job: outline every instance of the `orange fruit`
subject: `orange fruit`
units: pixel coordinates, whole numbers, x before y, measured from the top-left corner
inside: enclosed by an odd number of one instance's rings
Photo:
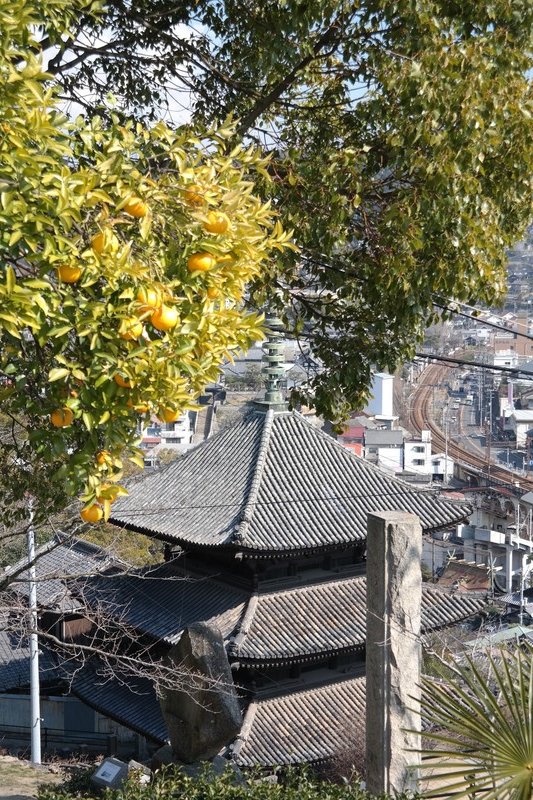
[[[103,450],[98,452],[97,451],[95,459],[97,464],[101,466],[102,465],[106,464],[107,460],[109,459],[110,455],[109,451],[105,450]]]
[[[117,250],[119,246],[119,241],[113,232],[108,227],[95,235],[91,240],[91,244],[93,251],[99,255],[106,250],[113,252]]]
[[[82,509],[80,513],[81,518],[86,522],[94,524],[98,522],[102,519],[103,515],[103,509],[98,505],[93,503],[91,506]]]
[[[184,199],[188,206],[198,206],[204,204],[203,188],[196,184],[192,184],[186,188],[184,192]]]
[[[137,301],[142,304],[139,310],[142,313],[155,310],[161,306],[161,298],[159,293],[156,289],[147,287],[141,287],[137,294]]]
[[[150,321],[155,328],[162,331],[168,331],[175,327],[178,321],[178,312],[176,307],[171,307],[163,304],[150,316]]]
[[[158,417],[167,423],[171,423],[177,421],[181,415],[181,413],[172,409],[168,408],[160,408],[158,411]]]
[[[141,218],[147,215],[148,210],[148,206],[144,201],[137,197],[133,197],[128,200],[126,204],[123,208],[124,213],[136,218]]]
[[[72,410],[67,407],[63,407],[52,412],[50,416],[50,420],[53,426],[58,428],[67,427],[71,425],[74,418]]]
[[[142,334],[144,329],[142,322],[135,317],[127,318],[121,321],[119,328],[119,335],[122,339],[129,340],[134,340],[139,338]]]
[[[119,387],[127,389],[131,388],[131,383],[129,379],[124,377],[119,373],[114,374],[114,380],[117,384]]]
[[[230,219],[225,213],[212,211],[207,214],[207,220],[203,223],[204,230],[210,233],[218,234],[222,234],[226,233],[230,226]]]
[[[187,267],[190,272],[205,272],[211,270],[217,263],[216,257],[207,252],[199,252],[190,256],[187,263]]]
[[[219,295],[220,294],[219,290],[215,287],[208,287],[207,292],[207,297],[212,300],[216,299]]]
[[[69,283],[76,283],[80,278],[82,274],[82,269],[76,265],[62,264],[57,269],[57,273],[59,278],[62,282]]]

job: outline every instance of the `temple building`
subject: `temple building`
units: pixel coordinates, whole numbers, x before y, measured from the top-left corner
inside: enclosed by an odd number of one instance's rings
[[[242,767],[328,761],[346,748],[346,742],[355,734],[364,740],[365,698],[366,522],[369,511],[402,510],[418,515],[425,533],[454,526],[468,518],[470,507],[462,501],[446,499],[433,490],[419,490],[380,471],[307,422],[298,412],[290,411],[276,388],[281,347],[274,334],[267,344],[268,387],[264,401],[256,403],[241,419],[163,468],[131,480],[128,495],[114,504],[111,523],[165,542],[166,563],[124,574],[112,579],[97,576],[84,584],[85,603],[110,604],[120,611],[121,621],[163,652],[177,642],[183,630],[194,621],[208,621],[222,632],[242,706],[243,724],[239,734],[224,753]],[[71,691],[89,706],[135,731],[155,746],[168,738],[154,688],[145,679],[99,679],[99,665],[96,656],[72,674]],[[424,631],[436,630],[476,614],[486,603],[486,592],[461,593],[424,583],[422,621]]]

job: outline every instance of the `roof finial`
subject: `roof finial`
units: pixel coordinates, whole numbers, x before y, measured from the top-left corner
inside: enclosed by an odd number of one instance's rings
[[[275,410],[284,410],[288,407],[281,392],[280,383],[285,374],[284,363],[284,346],[283,341],[284,326],[281,319],[272,315],[267,315],[265,321],[267,332],[267,337],[262,346],[264,352],[262,373],[266,378],[266,392],[263,400],[256,401],[263,408],[271,408]]]

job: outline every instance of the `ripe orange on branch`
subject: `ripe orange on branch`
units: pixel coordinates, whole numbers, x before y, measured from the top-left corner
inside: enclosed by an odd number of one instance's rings
[[[96,453],[96,463],[100,466],[105,465],[108,461],[110,457],[110,455],[109,451],[105,450],[101,450]]]
[[[134,340],[139,338],[142,334],[144,329],[142,322],[135,317],[122,320],[119,327],[119,335],[122,339],[129,340]]]
[[[67,407],[63,407],[52,412],[50,416],[50,420],[53,426],[57,428],[69,427],[72,423],[74,416],[72,410]]]
[[[222,234],[226,233],[230,226],[230,219],[225,213],[212,211],[207,214],[207,218],[203,225],[204,228],[207,232],[217,234]]]
[[[82,274],[82,269],[76,265],[62,264],[57,269],[58,278],[65,283],[76,283],[80,278]]]
[[[128,389],[131,388],[131,383],[129,379],[124,377],[120,373],[116,373],[114,377],[114,380],[116,384],[122,388]]]
[[[151,315],[150,320],[152,324],[157,330],[166,331],[170,330],[175,327],[178,321],[178,312],[176,307],[171,307],[164,304]]]
[[[177,421],[181,415],[180,412],[170,408],[160,408],[158,411],[158,417],[167,423],[171,423]]]
[[[111,229],[106,228],[95,235],[91,240],[91,244],[93,251],[99,255],[107,251],[114,252],[118,249],[119,245],[118,239]]]
[[[188,206],[199,206],[203,204],[204,202],[203,188],[196,184],[192,184],[186,188],[184,192],[184,199]]]
[[[94,524],[100,521],[103,517],[103,510],[98,504],[94,504],[86,508],[83,508],[80,512],[80,516],[83,521]]]
[[[139,309],[140,313],[145,313],[149,311],[153,311],[157,309],[161,306],[162,302],[160,294],[156,289],[147,287],[141,287],[137,294],[137,300],[141,305]]]
[[[216,265],[217,261],[216,257],[207,252],[198,252],[190,256],[187,263],[187,267],[190,272],[206,272],[212,269]]]
[[[147,215],[148,210],[148,206],[144,201],[137,197],[133,197],[128,200],[126,204],[122,210],[127,214],[133,217],[137,218],[141,218]]]

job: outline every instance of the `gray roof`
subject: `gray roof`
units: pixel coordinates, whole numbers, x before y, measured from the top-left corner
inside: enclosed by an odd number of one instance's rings
[[[88,705],[105,715],[109,716],[124,725],[159,743],[167,741],[168,735],[153,684],[147,678],[127,676],[127,679],[120,679],[110,674],[108,669],[95,657],[91,657],[79,669],[73,668],[71,683],[71,691]]]
[[[30,654],[28,641],[16,632],[5,630],[0,630],[0,692],[10,691],[28,686],[30,677]],[[53,656],[45,646],[40,641],[39,671],[41,684],[56,680],[60,674]]]
[[[84,582],[81,588],[84,600],[90,605],[98,604],[103,610],[111,615],[118,615],[123,622],[152,637],[173,644],[178,641],[185,627],[200,620],[208,622],[219,629],[224,638],[228,638],[235,629],[244,608],[249,593],[210,578],[180,574],[172,564],[163,564],[153,568],[138,570],[112,578],[94,578]]]
[[[84,583],[84,598],[89,605],[97,605],[111,615],[118,614],[123,622],[152,637],[172,644],[176,642],[187,625],[200,620],[209,622],[218,627],[228,644],[228,652],[231,659],[252,664],[276,663],[311,660],[332,652],[364,647],[366,631],[366,578],[362,576],[347,576],[301,586],[292,586],[252,594],[216,579],[180,574],[171,563],[152,569],[105,579],[95,578]],[[454,592],[423,584],[422,626],[425,631],[451,624],[479,612],[487,604],[484,593]]]
[[[111,519],[112,523],[189,546],[229,547],[235,551],[279,553],[339,546],[365,540],[367,514],[371,511],[393,509],[417,513],[425,530],[447,527],[465,519],[472,510],[466,503],[444,499],[432,491],[421,491],[390,476],[363,460],[311,425],[299,413],[269,411],[265,413],[253,411],[162,469],[139,477],[128,483],[130,494],[115,503]]]
[[[251,598],[237,634],[229,649],[230,656],[247,663],[282,662],[289,659],[300,660],[341,650],[363,648],[366,638],[366,577],[358,576],[334,580],[281,591],[256,594]],[[424,631],[434,630],[461,620],[478,613],[487,603],[486,595],[481,593],[471,594],[445,591],[424,583],[422,597],[422,627]]]
[[[92,575],[117,566],[120,562],[112,558],[108,552],[90,543],[74,538],[64,538],[57,536],[48,543],[37,549],[35,563],[37,587],[37,601],[39,606],[48,608],[53,607],[65,611],[77,609],[80,605],[70,594],[64,579]],[[28,595],[28,572],[23,570],[9,587],[26,598]],[[9,569],[15,572],[26,564],[27,559],[23,559]]]
[[[402,430],[385,430],[366,430],[364,436],[366,446],[394,446],[398,447],[402,445],[404,440],[404,434]]]
[[[280,765],[322,761],[347,749],[350,738],[360,732],[360,736],[364,737],[366,694],[366,680],[361,675],[321,686],[251,703],[247,711],[241,732],[232,748],[234,761],[241,767]]]

